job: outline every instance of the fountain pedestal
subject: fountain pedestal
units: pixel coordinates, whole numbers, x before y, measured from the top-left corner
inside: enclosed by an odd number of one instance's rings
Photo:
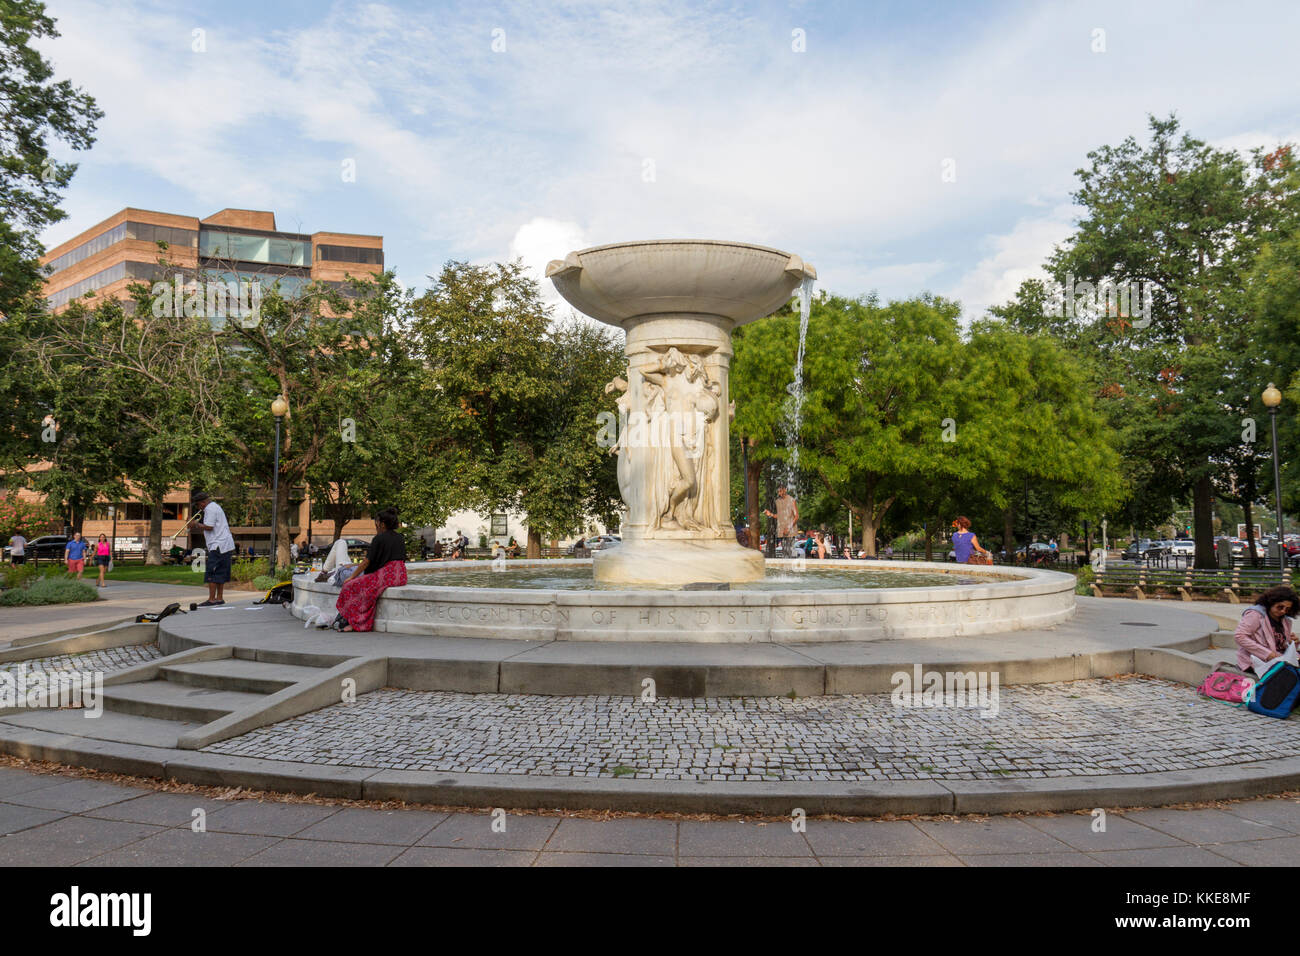
[[[596,580],[611,583],[683,584],[753,581],[764,576],[763,555],[736,542],[729,502],[729,372],[732,329],[778,310],[804,280],[815,278],[815,270],[797,256],[760,246],[729,242],[669,240],[613,244],[579,251],[548,264],[547,273],[562,296],[584,314],[626,330],[627,377],[610,383],[606,390],[620,393],[617,443],[619,485],[627,510],[620,546],[596,553],[594,567]]]

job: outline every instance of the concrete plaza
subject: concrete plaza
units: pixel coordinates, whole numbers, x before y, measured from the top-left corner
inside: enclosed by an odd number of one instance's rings
[[[1149,809],[1107,813],[1103,832],[1090,813],[985,817],[925,817],[853,821],[810,818],[797,833],[789,821],[575,816],[505,813],[479,812],[379,808],[342,802],[220,799],[221,791],[168,792],[97,779],[0,766],[0,866],[413,866],[436,865],[495,866],[1154,866],[1158,867],[1292,865],[1300,852],[1300,798],[1293,795],[1218,804],[1190,809]],[[196,817],[206,829],[194,830]]]

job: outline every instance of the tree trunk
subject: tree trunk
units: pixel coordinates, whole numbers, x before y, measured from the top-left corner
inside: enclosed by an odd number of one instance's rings
[[[761,550],[761,518],[760,477],[765,463],[756,460],[751,454],[747,462],[748,466],[744,478],[749,505],[747,515],[748,530],[747,545],[756,550]],[[749,443],[751,450],[754,446],[753,440],[741,438]]]
[[[147,551],[144,564],[156,566],[162,564],[161,540],[163,515],[163,501],[164,493],[150,494],[151,502],[150,522]]]
[[[526,550],[526,557],[529,559],[541,559],[541,538],[540,533],[530,527],[528,531],[528,536]]]
[[[340,512],[336,512],[333,518],[334,529],[333,534],[333,540],[337,540],[343,536],[343,529],[348,519]]]
[[[934,535],[937,529],[937,522],[933,524],[927,521],[923,525],[925,540],[925,560],[928,562],[933,560],[933,541]]]
[[[878,526],[874,517],[874,509],[868,508],[862,514],[863,550],[868,558],[873,558],[877,556],[876,543],[876,537]]]
[[[1213,504],[1211,478],[1207,475],[1197,480],[1194,486],[1193,503],[1193,522],[1195,541],[1195,556],[1194,567],[1199,568],[1216,568],[1217,564],[1214,552],[1213,527]]]
[[[1014,535],[1014,510],[1009,506],[1003,512],[1003,546],[1008,563],[1014,563],[1016,551]]]
[[[1257,568],[1259,565],[1258,555],[1253,528],[1251,505],[1250,500],[1243,500],[1243,506],[1244,520],[1245,522],[1249,556],[1252,568]]]

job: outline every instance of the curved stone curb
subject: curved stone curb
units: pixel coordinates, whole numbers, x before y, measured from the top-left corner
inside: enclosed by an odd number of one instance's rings
[[[326,666],[364,655],[388,658],[388,686],[414,690],[445,690],[466,693],[573,695],[640,695],[646,678],[654,679],[658,695],[670,697],[809,696],[888,693],[896,686],[895,675],[919,664],[925,669],[997,672],[1002,686],[1107,677],[1139,671],[1199,683],[1209,665],[1178,665],[1169,655],[1139,654],[1153,646],[1186,653],[1207,649],[1217,628],[1215,620],[1182,608],[1142,608],[1084,598],[1073,621],[1055,628],[967,638],[812,644],[763,642],[751,645],[489,640],[424,636],[375,632],[360,638],[308,629],[279,615],[239,622],[210,617],[169,618],[160,624],[159,645],[167,653],[208,643],[232,643],[255,659]],[[1143,626],[1123,627],[1125,619]]]
[[[848,815],[976,813],[981,814],[1130,807],[1247,798],[1300,788],[1300,757],[1175,772],[1002,780],[847,782],[750,782],[632,780],[451,773],[318,765],[140,746],[61,735],[0,724],[0,751],[17,757],[199,785],[249,788],[346,799],[391,800],[446,806],[536,809],[788,815],[797,807],[810,814],[831,813]]]
[[[127,646],[152,643],[156,638],[158,623],[137,623],[133,620],[110,625],[88,631],[78,629],[54,636],[44,635],[21,639],[0,650],[0,663],[9,663],[40,658]]]

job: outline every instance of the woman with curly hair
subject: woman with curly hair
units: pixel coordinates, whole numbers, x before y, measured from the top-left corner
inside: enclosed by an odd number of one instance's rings
[[[1243,612],[1235,633],[1238,665],[1244,671],[1252,670],[1252,657],[1266,665],[1284,654],[1288,645],[1300,643],[1293,631],[1292,620],[1300,610],[1300,597],[1294,589],[1283,584],[1268,589],[1259,595],[1254,604]],[[1267,669],[1253,668],[1261,677]]]

